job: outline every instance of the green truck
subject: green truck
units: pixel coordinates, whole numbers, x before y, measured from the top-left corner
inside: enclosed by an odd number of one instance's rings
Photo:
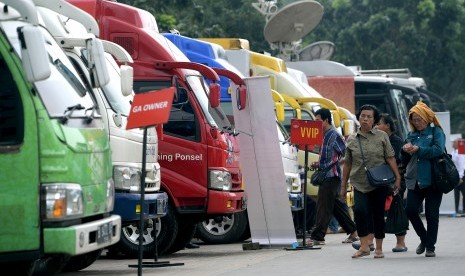
[[[102,249],[116,243],[120,239],[121,217],[110,214],[114,204],[114,184],[112,178],[111,155],[108,137],[101,118],[89,94],[69,60],[46,29],[40,27],[35,6],[28,0],[0,0],[0,30],[0,161],[1,165],[0,182],[0,264],[7,275],[30,275],[39,274],[48,275],[61,271],[75,271],[87,267],[98,258]]]

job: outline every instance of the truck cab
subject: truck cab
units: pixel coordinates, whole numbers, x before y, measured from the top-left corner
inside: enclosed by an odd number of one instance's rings
[[[324,96],[332,100],[340,106],[347,108],[349,111],[354,112],[361,106],[365,104],[370,104],[374,105],[382,112],[389,113],[394,119],[396,123],[397,133],[401,138],[405,138],[409,128],[408,121],[408,104],[413,98],[420,95],[410,88],[397,84],[394,79],[384,76],[364,76],[359,74],[357,70],[348,67],[343,64],[332,61],[324,60],[317,60],[312,61],[288,62],[288,66],[302,71],[306,74],[309,84],[318,88],[320,93]]]
[[[115,184],[115,207],[113,213],[122,216],[122,226],[120,242],[110,248],[110,254],[121,254],[129,256],[137,256],[139,244],[139,238],[143,238],[143,251],[152,255],[155,249],[155,228],[156,220],[166,214],[167,194],[160,191],[160,166],[157,160],[158,144],[157,133],[153,127],[148,129],[146,151],[144,208],[145,212],[144,235],[139,235],[140,202],[141,196],[140,188],[142,167],[143,134],[141,129],[126,130],[127,122],[132,99],[132,68],[127,65],[133,62],[130,55],[119,45],[106,41],[102,41],[104,52],[95,63],[99,63],[107,69],[109,79],[108,83],[104,84],[97,81],[91,65],[85,54],[93,49],[89,48],[86,42],[90,39],[95,39],[98,34],[98,25],[94,18],[75,6],[60,0],[56,1],[35,1],[43,6],[38,8],[46,26],[50,29],[55,39],[64,50],[76,69],[82,76],[90,91],[105,124],[112,150],[113,172],[113,177]],[[113,56],[123,65],[118,66]],[[88,34],[87,30],[94,30]]]
[[[2,99],[0,154],[2,165],[0,201],[2,226],[0,230],[0,260],[4,273],[9,275],[34,274],[50,275],[62,271],[77,271],[90,265],[97,259],[104,248],[118,242],[120,237],[121,218],[117,215],[111,215],[114,203],[114,186],[111,169],[111,150],[102,118],[98,111],[90,113],[95,107],[90,94],[64,53],[47,30],[39,25],[39,18],[36,7],[29,1],[18,0],[12,1],[2,0],[0,6],[3,12],[0,16],[0,75],[2,86],[0,94]]]
[[[229,62],[223,47],[217,44],[203,41],[187,37],[177,34],[165,33],[163,35],[176,45],[191,61],[201,63],[213,68],[227,69],[234,72],[242,77],[245,76],[240,71]],[[287,142],[289,137],[287,133],[278,120],[276,126],[278,130],[283,167],[285,174],[290,205],[292,211],[300,211],[303,207],[303,197],[297,161],[297,151],[296,147]],[[197,235],[203,240],[210,243],[228,242],[232,242],[237,240],[245,234],[246,227],[235,225],[233,223],[247,223],[247,218],[242,218],[238,216],[246,216],[245,212],[244,214],[236,214],[234,218],[223,218],[219,223],[216,219],[211,219],[202,223],[197,230]],[[221,96],[221,105],[227,116],[233,119],[230,80],[223,76],[220,76]],[[279,104],[283,105],[285,100],[274,90],[273,97]],[[234,231],[235,233],[229,233]]]
[[[204,77],[217,82],[220,77],[211,69],[203,65],[190,62],[178,48],[159,33],[156,21],[152,14],[140,9],[112,1],[73,1],[71,3],[83,9],[97,19],[101,32],[101,37],[124,47],[131,55],[134,61],[134,91],[140,93],[175,86],[176,91],[169,120],[163,127],[163,138],[159,142],[158,160],[161,166],[161,187],[169,196],[169,204],[166,216],[162,218],[158,238],[158,249],[160,254],[168,254],[181,250],[191,239],[197,223],[205,219],[243,211],[246,206],[246,195],[243,188],[239,165],[239,147],[230,122],[219,106],[219,92],[217,84],[207,86]]]

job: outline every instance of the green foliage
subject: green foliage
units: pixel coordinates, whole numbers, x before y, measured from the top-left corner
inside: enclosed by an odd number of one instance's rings
[[[308,35],[303,40],[303,47],[316,41],[329,40],[336,44],[336,51],[333,60],[349,65],[360,65],[363,69],[409,68],[415,76],[423,77],[431,90],[444,97],[451,112],[452,132],[465,132],[463,107],[465,103],[463,92],[465,85],[465,6],[465,0],[319,0],[324,7],[324,15],[320,24]],[[234,37],[248,39],[252,50],[259,52],[265,51],[275,54],[264,39],[263,32],[266,18],[251,6],[259,0],[119,0],[149,11],[156,17],[160,32],[166,32],[174,28],[184,35],[191,37]],[[282,7],[297,0],[278,0],[278,6]]]

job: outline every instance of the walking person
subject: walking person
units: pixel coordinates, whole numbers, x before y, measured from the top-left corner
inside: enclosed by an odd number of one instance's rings
[[[406,188],[405,187],[405,180],[401,173],[404,169],[400,159],[400,152],[402,148],[403,144],[403,140],[399,136],[395,134],[396,130],[395,124],[393,119],[390,115],[386,113],[381,113],[379,121],[377,124],[377,128],[382,131],[386,132],[388,134],[390,143],[394,151],[395,155],[396,163],[399,169],[399,173],[401,176],[401,187],[398,192],[403,199]],[[392,249],[393,252],[406,252],[408,249],[405,244],[405,239],[406,231],[404,231],[399,233],[395,234],[396,238],[396,245]],[[361,247],[359,242],[356,242],[351,245],[357,250]],[[369,246],[371,251],[375,251],[374,250],[373,240]]]
[[[329,109],[323,108],[315,112],[316,120],[322,121],[324,137],[323,138],[323,143],[320,149],[320,156],[319,161],[311,165],[320,169],[330,168],[326,174],[326,178],[321,186],[319,186],[318,195],[316,206],[316,212],[315,225],[307,245],[323,245],[325,240],[324,238],[332,215],[336,218],[341,226],[349,236],[347,239],[354,241],[358,239],[355,225],[343,203],[339,197],[339,191],[341,184],[341,169],[339,164],[339,160],[343,155],[346,147],[344,139],[331,124],[332,122],[331,113]]]
[[[461,139],[458,138],[453,141],[452,145],[454,150],[451,152],[452,159],[459,173],[460,179],[459,185],[455,188],[454,189],[455,209],[456,213],[464,213],[465,211],[465,186],[464,182],[465,162],[465,155],[463,154],[459,154],[458,151],[458,143]],[[460,192],[462,195],[462,209],[460,212],[459,208],[460,198]]]
[[[405,178],[406,184],[408,191],[406,209],[407,215],[414,229],[421,241],[416,250],[416,254],[423,254],[426,249],[425,257],[435,257],[435,246],[437,238],[439,223],[439,211],[442,199],[442,193],[436,190],[432,186],[431,159],[439,156],[445,151],[445,135],[434,112],[423,102],[419,102],[409,110],[409,122],[411,130],[408,134],[407,139],[407,143],[402,147],[401,156],[402,160],[407,164]],[[425,204],[425,216],[427,224],[426,229],[418,211],[424,200]]]
[[[383,248],[382,247],[385,234],[385,224],[384,213],[386,197],[388,192],[388,187],[374,187],[369,184],[365,170],[365,166],[369,168],[387,163],[394,173],[396,178],[394,190],[399,190],[401,181],[395,158],[395,154],[388,137],[386,133],[373,127],[379,122],[380,115],[378,109],[372,105],[363,105],[357,114],[357,118],[360,123],[360,127],[356,133],[348,138],[343,171],[341,195],[344,199],[346,193],[347,185],[350,176],[350,182],[354,190],[354,206],[353,208],[357,230],[360,240],[360,249],[352,255],[352,259],[370,255],[370,245],[375,237],[376,241],[374,253],[374,258],[384,258]]]

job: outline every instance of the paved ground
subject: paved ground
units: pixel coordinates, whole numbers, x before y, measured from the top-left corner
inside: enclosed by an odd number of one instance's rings
[[[341,244],[346,234],[333,234],[326,237],[326,245],[320,250],[287,251],[282,249],[263,249],[252,251],[242,251],[242,244],[218,245],[201,245],[201,249],[187,249],[160,260],[172,263],[184,263],[184,266],[178,266],[158,268],[146,268],[142,269],[142,275],[187,275],[191,276],[224,275],[332,275],[356,276],[373,275],[448,275],[465,275],[465,217],[456,218],[441,216],[438,241],[436,248],[437,258],[427,258],[422,255],[416,255],[415,250],[420,241],[412,229],[407,234],[406,242],[409,249],[406,253],[394,253],[390,250],[395,244],[395,235],[387,235],[384,249],[385,259],[374,259],[373,255],[359,259],[352,259],[351,256],[354,252],[350,244]],[[128,264],[137,264],[137,259],[113,260],[103,257],[90,267],[80,272],[64,274],[85,276],[96,275],[137,275],[137,268],[128,268]]]

